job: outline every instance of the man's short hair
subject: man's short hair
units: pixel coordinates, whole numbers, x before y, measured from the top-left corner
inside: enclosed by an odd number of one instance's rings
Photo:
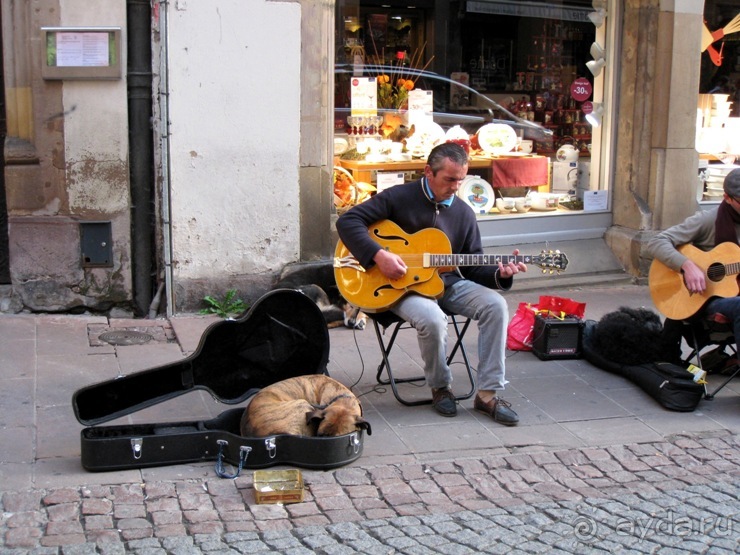
[[[443,167],[445,159],[448,159],[458,166],[468,165],[468,156],[463,147],[455,143],[446,142],[438,145],[433,148],[428,157],[427,162],[431,169],[434,175]]]

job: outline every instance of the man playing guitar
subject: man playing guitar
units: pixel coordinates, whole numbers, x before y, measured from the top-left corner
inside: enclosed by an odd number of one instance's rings
[[[495,289],[507,290],[513,285],[513,275],[527,270],[525,263],[515,260],[491,266],[464,267],[440,274],[444,284],[444,293],[437,299],[412,293],[404,296],[388,309],[411,324],[417,331],[427,384],[432,388],[433,406],[442,416],[456,416],[456,399],[451,389],[452,374],[446,362],[447,318],[444,310],[477,320],[479,332],[478,389],[473,407],[505,425],[516,425],[520,419],[508,403],[496,394],[505,387],[505,348],[508,313],[506,301]],[[337,229],[341,241],[365,269],[376,266],[388,280],[400,280],[406,275],[407,267],[402,257],[383,248],[368,235],[368,227],[382,220],[391,220],[410,235],[426,228],[439,228],[449,238],[452,253],[483,253],[480,234],[474,212],[455,195],[467,173],[469,157],[461,146],[451,143],[444,143],[435,147],[429,155],[422,179],[389,188],[351,209],[337,220]]]
[[[682,282],[667,295],[661,295],[661,289],[668,291],[670,287],[652,283],[654,273],[651,267],[651,292],[658,308],[666,315],[665,329],[671,343],[671,352],[666,354],[672,359],[679,358],[681,336],[673,319],[684,319],[691,316],[692,307],[688,314],[683,314],[681,308],[691,307],[696,303],[696,315],[721,314],[732,323],[735,339],[740,338],[740,299],[735,275],[739,272],[726,272],[723,264],[712,264],[711,257],[703,255],[711,251],[725,253],[722,258],[735,258],[720,261],[724,263],[740,263],[740,249],[737,242],[740,237],[740,169],[734,169],[725,178],[723,186],[724,192],[723,200],[717,208],[698,211],[683,222],[667,229],[653,237],[648,244],[648,251],[654,259],[675,273],[676,279]],[[666,296],[671,297],[663,308],[660,303],[664,301]]]

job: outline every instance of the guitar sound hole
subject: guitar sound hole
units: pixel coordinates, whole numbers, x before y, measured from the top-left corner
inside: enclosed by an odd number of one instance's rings
[[[384,285],[377,288],[373,291],[373,296],[377,298],[378,296],[379,298],[381,294],[384,290],[389,289],[393,289],[393,286],[389,285]]]
[[[724,265],[720,263],[712,263],[707,272],[709,279],[715,282],[722,281],[726,275],[726,273]]]
[[[377,237],[382,240],[393,241],[401,241],[404,245],[409,246],[409,241],[403,237],[396,235],[382,235],[378,229],[374,229],[373,234]]]

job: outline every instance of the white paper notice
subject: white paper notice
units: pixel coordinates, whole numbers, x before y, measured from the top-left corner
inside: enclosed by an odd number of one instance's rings
[[[433,113],[433,91],[428,91],[419,89],[415,89],[409,92],[408,97],[408,109],[421,111],[429,113]]]
[[[409,92],[408,101],[408,115],[409,125],[419,125],[426,121],[433,121],[433,91],[415,89]]]
[[[595,191],[584,191],[583,195],[584,209],[585,211],[606,210],[608,203],[608,191],[604,190],[597,190]]]
[[[365,77],[352,77],[351,82],[351,113],[356,116],[371,115],[377,114],[377,83],[374,77],[369,78]]]
[[[377,172],[376,181],[376,187],[378,193],[385,189],[386,189],[395,185],[402,184],[404,181],[404,172]]]
[[[85,32],[75,33],[61,32],[56,34],[56,66],[61,67],[103,67],[109,65],[109,34],[105,32]]]

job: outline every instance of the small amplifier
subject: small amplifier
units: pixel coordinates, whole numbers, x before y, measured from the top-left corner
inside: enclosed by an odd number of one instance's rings
[[[568,317],[561,319],[551,317],[545,318],[538,314],[535,318],[533,334],[533,353],[542,360],[580,358],[582,351],[582,335],[584,323],[580,318]]]

